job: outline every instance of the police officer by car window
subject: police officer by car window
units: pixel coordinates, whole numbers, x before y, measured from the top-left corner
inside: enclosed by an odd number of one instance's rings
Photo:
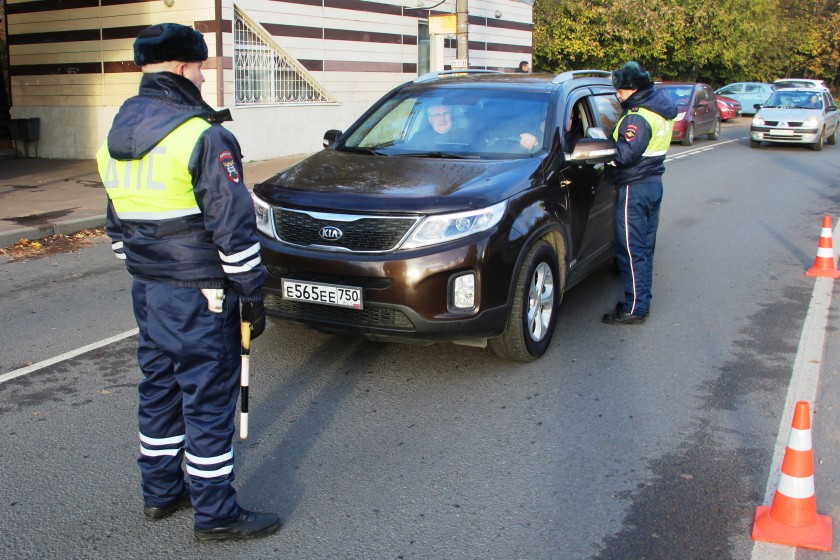
[[[663,190],[662,176],[665,170],[664,161],[670,143],[677,107],[668,95],[655,87],[650,75],[636,62],[627,62],[612,74],[613,83],[623,110],[613,134],[617,150],[612,177],[616,190],[614,254],[624,286],[624,299],[616,304],[615,309],[603,316],[602,322],[614,325],[634,325],[644,323],[650,309],[654,250]]]
[[[143,378],[139,384],[139,465],[146,518],[159,519],[191,504],[194,509],[194,533],[197,540],[248,539],[274,533],[282,523],[275,514],[246,511],[239,504],[232,483],[234,479],[232,441],[240,372],[240,317],[251,323],[251,338],[259,337],[265,326],[262,290],[267,274],[260,257],[253,204],[244,182],[239,143],[220,123],[230,119],[228,111],[215,111],[202,100],[202,65],[209,53],[201,33],[187,26],[167,22],[142,29],[134,43],[134,62],[143,71],[138,94],[124,102],[96,159],[108,196],[106,229],[116,255],[124,261],[133,278],[131,294],[139,333],[138,359]]]

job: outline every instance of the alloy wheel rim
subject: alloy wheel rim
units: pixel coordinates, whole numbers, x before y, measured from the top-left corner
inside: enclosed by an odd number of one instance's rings
[[[553,274],[549,265],[542,261],[536,268],[533,275],[529,290],[527,321],[529,334],[532,340],[538,342],[542,340],[546,335],[553,311],[554,289]]]

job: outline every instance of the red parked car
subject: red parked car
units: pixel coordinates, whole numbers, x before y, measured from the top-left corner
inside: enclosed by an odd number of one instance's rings
[[[657,88],[665,91],[674,101],[677,106],[678,114],[675,119],[672,137],[672,142],[680,142],[684,145],[691,146],[696,138],[702,135],[708,135],[709,140],[718,140],[720,133],[721,117],[713,90],[707,84],[697,83],[675,82],[659,82]]]
[[[716,93],[717,104],[720,111],[722,121],[726,121],[740,116],[742,109],[742,107],[739,101],[733,98],[717,94]]]

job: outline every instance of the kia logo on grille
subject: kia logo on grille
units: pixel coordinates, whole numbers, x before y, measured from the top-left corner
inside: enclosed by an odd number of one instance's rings
[[[338,228],[334,226],[323,226],[319,231],[320,237],[326,240],[333,241],[339,240],[343,236],[343,232]]]

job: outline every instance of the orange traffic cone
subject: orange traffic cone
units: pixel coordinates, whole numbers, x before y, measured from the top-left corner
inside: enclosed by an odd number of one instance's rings
[[[806,272],[807,276],[840,278],[840,272],[835,268],[834,259],[834,254],[832,240],[832,221],[830,216],[824,216],[815,265]]]
[[[814,466],[811,439],[809,404],[805,401],[799,401],[796,405],[791,432],[782,467],[781,478],[771,506],[758,506],[751,538],[755,540],[826,551],[832,551],[832,520],[829,516],[817,514],[814,484]]]

